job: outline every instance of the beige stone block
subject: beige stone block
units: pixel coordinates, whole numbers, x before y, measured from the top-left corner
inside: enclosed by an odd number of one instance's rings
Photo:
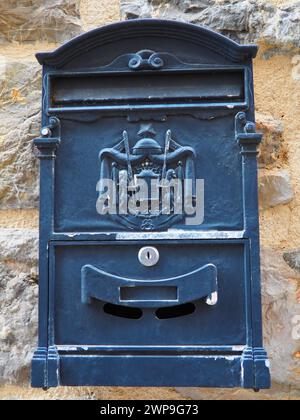
[[[82,30],[79,15],[79,0],[7,0],[5,2],[1,2],[0,7],[1,24],[0,29],[0,43],[13,42],[33,42],[37,41],[62,42],[67,40],[79,34]]]
[[[284,142],[284,134],[283,125],[281,120],[276,119],[269,115],[265,115],[258,112],[256,115],[256,121],[257,131],[263,133],[263,140],[260,146],[258,161],[260,167],[271,167],[279,166],[287,162],[288,158],[287,152],[287,148]]]
[[[264,209],[290,203],[294,198],[294,194],[289,173],[283,170],[282,170],[271,173],[266,172],[259,177],[259,188],[260,204]]]
[[[186,399],[179,393],[176,390],[171,388],[138,388],[100,387],[96,388],[90,387],[63,387],[50,389],[46,392],[38,389],[33,389],[28,386],[15,386],[9,385],[0,387],[0,400],[8,400],[12,399],[17,400],[105,400],[175,400]]]
[[[39,225],[39,214],[37,209],[10,209],[8,210],[0,210],[0,228],[14,228],[33,229],[37,229]]]
[[[5,71],[0,82],[0,142],[1,146],[0,151],[0,209],[15,208],[32,208],[37,207],[38,199],[38,162],[33,153],[33,146],[32,139],[39,135],[41,110],[40,112],[41,94],[41,70],[39,65],[32,60],[25,60],[9,59],[6,64]]]
[[[119,0],[80,0],[80,13],[84,30],[87,31],[103,25],[118,21],[120,18],[120,7]]]

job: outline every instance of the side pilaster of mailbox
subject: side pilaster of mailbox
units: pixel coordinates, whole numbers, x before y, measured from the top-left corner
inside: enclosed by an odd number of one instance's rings
[[[39,255],[39,321],[38,336],[39,340],[38,347],[34,354],[32,362],[32,386],[46,388],[59,385],[58,377],[59,373],[58,362],[59,360],[57,352],[49,347],[49,285],[49,246],[51,235],[54,229],[54,208],[55,190],[54,186],[55,178],[55,161],[57,149],[60,143],[60,122],[58,118],[52,117],[48,119],[43,115],[43,123],[45,124],[41,132],[42,137],[35,139],[34,144],[37,156],[40,160],[40,232]]]

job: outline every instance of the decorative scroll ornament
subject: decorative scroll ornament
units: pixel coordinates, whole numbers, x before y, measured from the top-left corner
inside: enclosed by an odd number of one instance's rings
[[[149,231],[164,229],[184,218],[183,204],[189,201],[192,206],[196,196],[195,166],[194,162],[196,155],[193,148],[186,146],[182,146],[173,139],[171,130],[167,130],[164,136],[166,144],[160,145],[156,138],[156,133],[151,125],[143,124],[138,134],[139,138],[131,148],[127,131],[123,131],[123,140],[111,148],[105,149],[100,152],[100,171],[99,194],[97,205],[98,213],[103,215],[108,214],[116,221],[131,229]],[[111,180],[113,186],[108,192],[107,180]],[[133,209],[130,203],[135,200],[138,206]],[[146,186],[143,190],[140,186]]]
[[[148,69],[157,70],[163,68],[165,64],[163,59],[160,57],[159,53],[157,53],[151,50],[143,50],[138,52],[129,60],[128,67],[133,70],[137,70]]]

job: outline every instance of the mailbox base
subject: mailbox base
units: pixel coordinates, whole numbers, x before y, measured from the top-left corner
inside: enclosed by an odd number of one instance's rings
[[[35,353],[32,364],[32,386],[47,388],[59,386],[104,386],[183,387],[211,387],[234,388],[239,387],[258,390],[270,388],[270,381],[269,364],[266,352],[260,348],[255,349],[247,348],[243,351],[229,352],[205,351],[176,353],[175,351],[162,353],[152,354],[143,351],[125,354],[117,350],[98,353],[89,350],[75,351],[71,349],[61,351],[52,346],[47,353],[44,349],[38,349]]]
[[[54,346],[48,349],[43,347],[39,347],[35,352],[32,359],[31,379],[31,383],[32,387],[39,388],[43,388],[56,387],[60,385],[60,367],[59,363],[60,361],[60,357],[56,347]]]

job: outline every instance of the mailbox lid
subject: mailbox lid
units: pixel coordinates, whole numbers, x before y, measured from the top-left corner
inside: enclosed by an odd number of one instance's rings
[[[246,305],[247,288],[249,287],[248,268],[244,263],[248,258],[248,241],[210,241],[195,241],[185,244],[184,248],[176,242],[154,243],[160,255],[159,263],[152,267],[145,267],[138,261],[138,254],[144,243],[94,243],[90,242],[64,243],[56,242],[51,245],[50,263],[50,280],[52,292],[53,340],[56,345],[137,345],[245,345],[247,340]],[[82,297],[82,287],[83,283],[82,270],[85,266],[93,267],[111,275],[137,281],[134,288],[122,288],[120,308],[115,309],[109,302],[102,301],[101,294],[87,302]],[[190,289],[194,279],[185,275],[209,264],[217,267],[218,303],[214,306],[207,305],[206,300],[199,289],[199,300],[196,292],[193,303],[187,298],[181,308],[176,302],[163,304],[159,301],[176,300],[176,288]],[[145,284],[152,285],[159,280],[164,280],[179,276],[183,276],[168,288],[162,282],[158,293],[158,286],[147,288]],[[196,274],[200,287],[205,278],[201,271]],[[152,300],[151,308],[145,305],[145,300]],[[159,302],[153,305],[153,298]],[[111,283],[111,277],[106,280]]]
[[[159,50],[166,50],[175,55],[180,50],[187,62],[193,62],[193,56],[197,56],[205,62],[223,64],[229,63],[250,62],[255,58],[258,49],[256,45],[240,45],[229,38],[213,31],[208,28],[171,20],[149,19],[135,19],[104,26],[79,36],[52,52],[42,52],[35,55],[39,63],[50,68],[61,69],[79,69],[84,66],[97,67],[106,65],[114,60],[117,52],[121,54],[132,53],[131,49],[133,44],[140,50],[151,45]]]

